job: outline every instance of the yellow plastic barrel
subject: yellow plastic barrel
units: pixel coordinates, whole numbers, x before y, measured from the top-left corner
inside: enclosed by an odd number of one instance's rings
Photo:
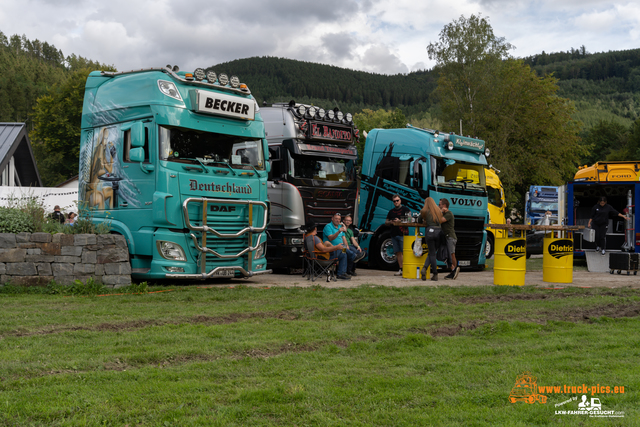
[[[413,247],[416,237],[420,238],[423,236],[417,236],[405,235],[403,239],[403,278],[410,279],[421,279],[420,270],[423,266],[428,253],[426,242],[422,238],[423,242],[422,245],[423,255],[419,257],[415,256],[413,249]],[[427,279],[430,279],[430,269],[427,269]]]
[[[572,283],[573,279],[573,240],[566,238],[554,238],[552,233],[544,237],[543,246],[543,282],[568,283]]]
[[[496,238],[495,242],[494,259],[494,285],[499,285],[522,286],[525,284],[526,263],[526,240],[522,238]]]

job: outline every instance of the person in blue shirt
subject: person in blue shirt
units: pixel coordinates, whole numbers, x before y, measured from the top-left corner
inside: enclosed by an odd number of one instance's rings
[[[342,244],[345,249],[346,255],[346,257],[341,257],[342,251],[338,250],[331,252],[330,259],[335,258],[339,258],[339,261],[337,273],[337,278],[345,278],[350,277],[347,273],[348,264],[352,263],[356,255],[351,251],[346,251],[348,247],[348,243],[345,236],[346,226],[341,221],[342,217],[340,213],[335,213],[332,218],[332,221],[323,228],[323,239],[330,242],[334,246]],[[347,262],[343,262],[340,258],[346,258]]]

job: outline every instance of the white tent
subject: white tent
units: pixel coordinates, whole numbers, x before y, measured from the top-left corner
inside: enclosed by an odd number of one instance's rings
[[[0,186],[0,206],[5,206],[16,205],[15,200],[22,199],[35,198],[44,208],[46,213],[52,212],[55,205],[59,205],[63,212],[77,212],[78,188],[38,187],[27,187],[5,186]]]

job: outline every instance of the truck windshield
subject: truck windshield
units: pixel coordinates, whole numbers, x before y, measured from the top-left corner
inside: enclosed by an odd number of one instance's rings
[[[479,164],[474,164],[447,158],[443,158],[432,156],[431,161],[432,177],[434,184],[440,187],[448,187],[467,190],[478,191],[485,191],[486,189],[484,166]]]
[[[554,212],[557,211],[558,207],[558,202],[556,201],[552,202],[532,201],[531,204],[531,211],[536,212],[543,212],[550,211]]]
[[[355,160],[347,159],[301,156],[290,156],[290,175],[295,178],[320,180],[329,181],[351,181],[355,180]]]
[[[225,164],[235,168],[264,170],[265,165],[261,139],[249,139],[230,135],[206,132],[183,128],[166,126],[159,126],[160,159],[173,162],[190,163],[199,163],[207,165]]]

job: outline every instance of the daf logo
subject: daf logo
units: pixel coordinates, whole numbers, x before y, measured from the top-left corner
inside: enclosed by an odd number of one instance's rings
[[[481,207],[482,205],[482,201],[480,200],[467,199],[457,198],[453,198],[452,196],[451,201],[453,205],[475,207],[473,206]]]
[[[562,239],[560,240],[556,240],[549,244],[548,248],[547,248],[550,255],[555,258],[558,259],[565,256],[572,255],[573,251],[573,241],[569,239]]]
[[[215,212],[235,212],[236,210],[236,206],[219,206],[214,205],[210,206],[210,211]]]
[[[505,255],[514,260],[517,260],[526,255],[526,239],[517,239],[519,240],[514,240],[505,245],[504,249]]]

